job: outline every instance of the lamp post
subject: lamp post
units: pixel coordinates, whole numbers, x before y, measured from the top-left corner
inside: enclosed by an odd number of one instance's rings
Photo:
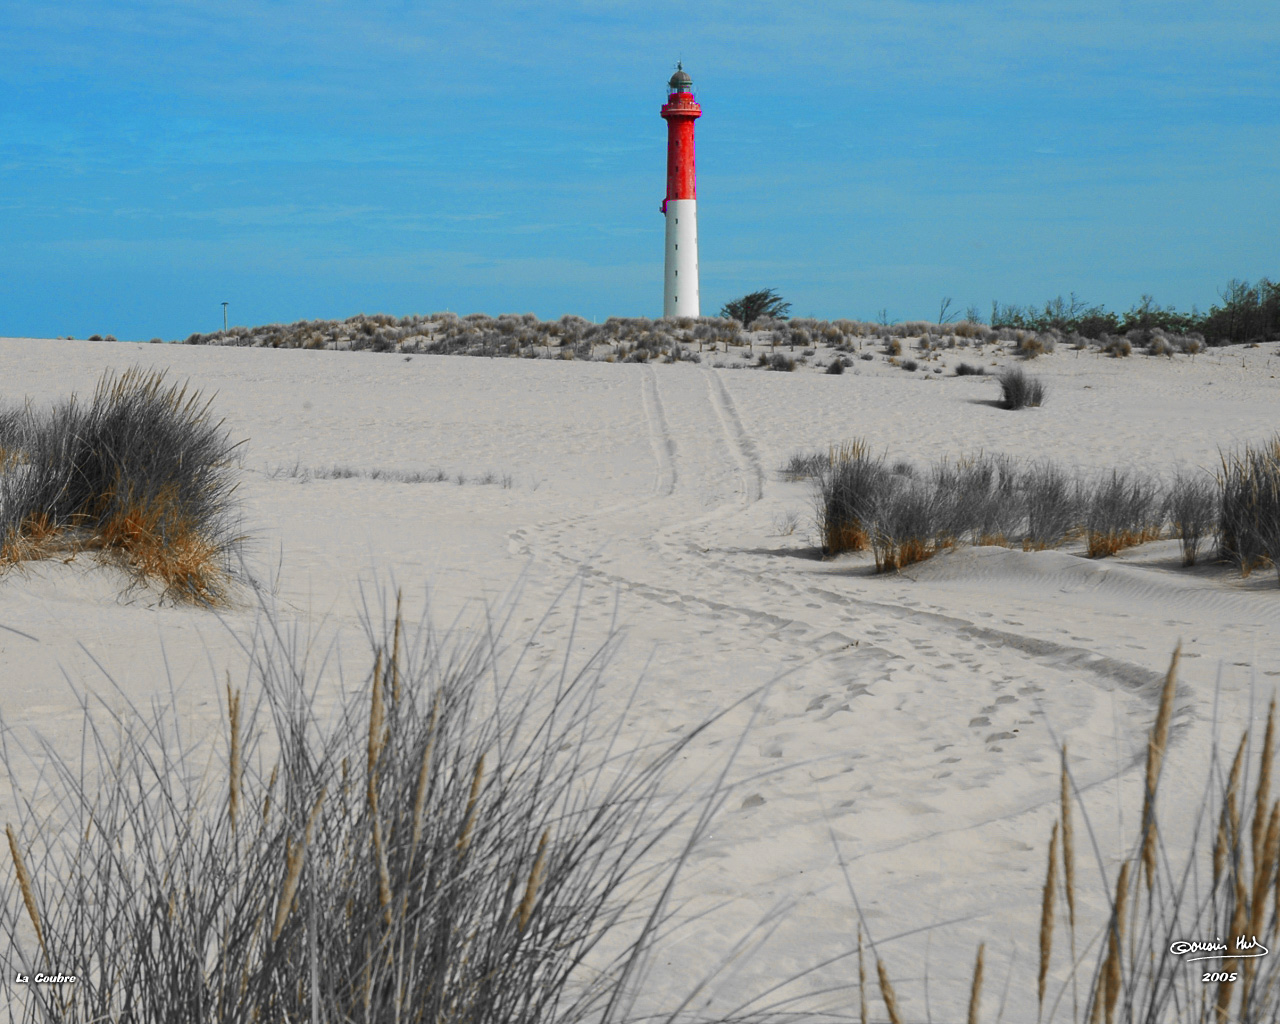
[[[223,332],[224,334],[227,333],[227,310],[228,302],[224,301],[221,304],[223,308],[224,327]]]

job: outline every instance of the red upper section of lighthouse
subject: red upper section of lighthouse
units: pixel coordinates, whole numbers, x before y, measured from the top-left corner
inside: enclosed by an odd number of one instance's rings
[[[671,90],[667,102],[661,109],[661,116],[668,122],[667,200],[696,198],[694,122],[701,114],[701,109],[691,91],[692,81],[678,64],[678,69],[668,83]]]

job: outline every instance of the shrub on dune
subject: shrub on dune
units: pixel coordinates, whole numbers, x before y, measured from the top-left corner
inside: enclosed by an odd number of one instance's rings
[[[998,378],[1001,388],[1003,405],[1006,409],[1015,410],[1042,405],[1045,397],[1045,386],[1039,379],[1026,374],[1019,368],[1013,368],[1002,372]]]
[[[944,461],[934,468],[933,482],[940,511],[940,530],[952,542],[969,541],[978,545],[1005,545],[1014,537],[1025,516],[1023,497],[1018,487],[1019,476],[1015,461],[1009,457],[981,454],[962,458],[953,465]]]
[[[1051,336],[1026,335],[1018,339],[1014,348],[1014,353],[1025,359],[1033,359],[1047,352],[1054,352],[1055,342]]]
[[[976,366],[963,361],[956,365],[955,372],[955,376],[980,375],[985,375],[985,368],[981,366]]]
[[[129,569],[160,581],[172,596],[207,601],[223,596],[234,538],[232,458],[236,445],[210,413],[210,404],[185,386],[166,385],[163,372],[147,374],[135,369],[118,376],[105,374],[88,404],[73,398],[43,415],[24,408],[10,433],[19,438],[16,464],[0,474],[0,562],[14,562],[65,551],[92,550],[117,556]]]
[[[863,441],[854,441],[831,450],[825,469],[818,478],[818,518],[824,555],[835,555],[845,551],[865,551],[871,542],[869,533],[878,507],[893,484],[882,460],[871,456],[869,446]]]
[[[1101,350],[1115,358],[1124,358],[1132,355],[1132,343],[1127,337],[1103,335]]]
[[[1100,480],[1087,497],[1084,522],[1088,556],[1094,558],[1111,556],[1126,548],[1157,539],[1162,532],[1165,504],[1157,483],[1147,478],[1115,470]]]
[[[1083,500],[1080,484],[1054,463],[1045,461],[1032,466],[1023,476],[1021,483],[1025,504],[1027,521],[1022,545],[1025,550],[1039,550],[1059,546],[1078,528]]]
[[[797,451],[791,456],[786,464],[782,467],[781,472],[786,479],[793,481],[809,478],[819,478],[830,464],[830,456],[818,453],[812,453]]]
[[[1204,539],[1212,535],[1217,526],[1220,503],[1217,489],[1213,481],[1206,476],[1186,476],[1178,474],[1166,498],[1167,514],[1176,536],[1180,539],[1183,566],[1189,566],[1196,564],[1201,544]]]
[[[1241,451],[1221,456],[1219,535],[1222,556],[1235,563],[1245,576],[1258,567],[1274,566],[1280,579],[1280,433],[1271,440],[1258,446],[1246,445]]]
[[[1151,356],[1160,356],[1173,357],[1175,350],[1175,346],[1171,339],[1161,330],[1157,328],[1152,330],[1147,341],[1147,354]]]
[[[951,539],[944,535],[939,492],[932,480],[902,482],[883,491],[875,509],[871,541],[877,572],[886,572],[898,570],[931,557]]]

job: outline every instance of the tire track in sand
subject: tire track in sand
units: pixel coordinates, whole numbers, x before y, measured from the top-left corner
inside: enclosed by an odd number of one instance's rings
[[[713,407],[729,440],[739,466],[744,503],[748,505],[759,501],[762,497],[764,473],[758,450],[753,440],[744,428],[732,398],[718,372],[704,367],[708,387]]]
[[[677,454],[675,438],[669,427],[659,392],[656,373],[652,367],[645,365],[641,384],[642,398],[651,444],[657,464],[657,469],[654,486],[654,494],[661,497],[668,497],[674,492],[678,479],[676,466]]]
[[[507,533],[508,550],[511,554],[531,558],[535,557],[534,542],[555,535],[561,535],[572,528],[622,513],[629,513],[658,499],[672,496],[678,481],[676,463],[677,451],[675,437],[669,426],[658,390],[656,372],[646,364],[641,377],[641,402],[657,468],[651,496],[628,500],[597,509],[576,512],[543,522],[537,526],[521,526]]]

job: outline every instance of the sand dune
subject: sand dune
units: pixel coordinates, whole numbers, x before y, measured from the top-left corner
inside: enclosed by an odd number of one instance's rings
[[[677,732],[773,678],[733,773],[738,788],[681,884],[691,912],[722,898],[728,906],[676,935],[657,958],[647,1000],[669,1006],[779,899],[795,904],[765,948],[713,990],[711,1008],[724,1008],[852,945],[856,916],[831,844],[835,835],[908,1019],[923,1019],[926,960],[935,1019],[960,1019],[976,944],[987,941],[989,978],[1002,979],[1015,958],[1005,1019],[1034,1020],[1034,954],[1045,852],[1058,794],[1057,742],[1067,741],[1108,870],[1132,844],[1141,783],[1138,765],[1173,645],[1185,645],[1166,789],[1166,836],[1188,824],[1216,724],[1231,733],[1260,716],[1280,676],[1280,590],[1271,571],[1242,580],[1225,566],[1179,567],[1176,542],[1158,541],[1104,561],[1085,560],[1076,548],[1038,552],[962,547],[893,575],[875,576],[869,554],[818,559],[810,487],[776,472],[790,454],[857,436],[918,465],[979,450],[1055,460],[1087,472],[1118,466],[1156,472],[1217,465],[1219,448],[1270,436],[1280,407],[1280,346],[1214,351],[1197,357],[1112,359],[1063,351],[1030,364],[1050,387],[1045,407],[1012,413],[994,407],[992,379],[903,372],[880,361],[858,361],[843,376],[719,369],[704,364],[646,365],[22,340],[0,340],[0,401],[46,403],[92,387],[105,368],[162,367],[206,392],[243,448],[242,502],[248,564],[288,622],[358,650],[361,593],[393,579],[418,609],[428,588],[436,621],[447,622],[523,585],[517,632],[553,606],[532,655],[536,664],[583,656],[603,640],[616,616],[627,637],[608,674],[619,708],[642,670],[647,678],[629,727],[636,735]],[[170,679],[193,730],[217,730],[223,670],[244,675],[243,638],[256,616],[251,590],[225,612],[161,605],[147,589],[125,591],[111,570],[80,560],[29,565],[0,576],[0,667],[5,725],[19,738],[35,730],[69,753],[79,739],[79,710],[66,678],[111,700],[104,670],[137,702],[170,701]],[[752,713],[744,707],[680,766],[679,779],[708,778]],[[338,466],[406,473],[445,469],[448,482],[305,478],[276,470]],[[1107,903],[1089,854],[1082,918],[1097,928]],[[815,992],[855,976],[846,959],[780,993]],[[849,1012],[848,994],[815,996],[804,1009]]]

